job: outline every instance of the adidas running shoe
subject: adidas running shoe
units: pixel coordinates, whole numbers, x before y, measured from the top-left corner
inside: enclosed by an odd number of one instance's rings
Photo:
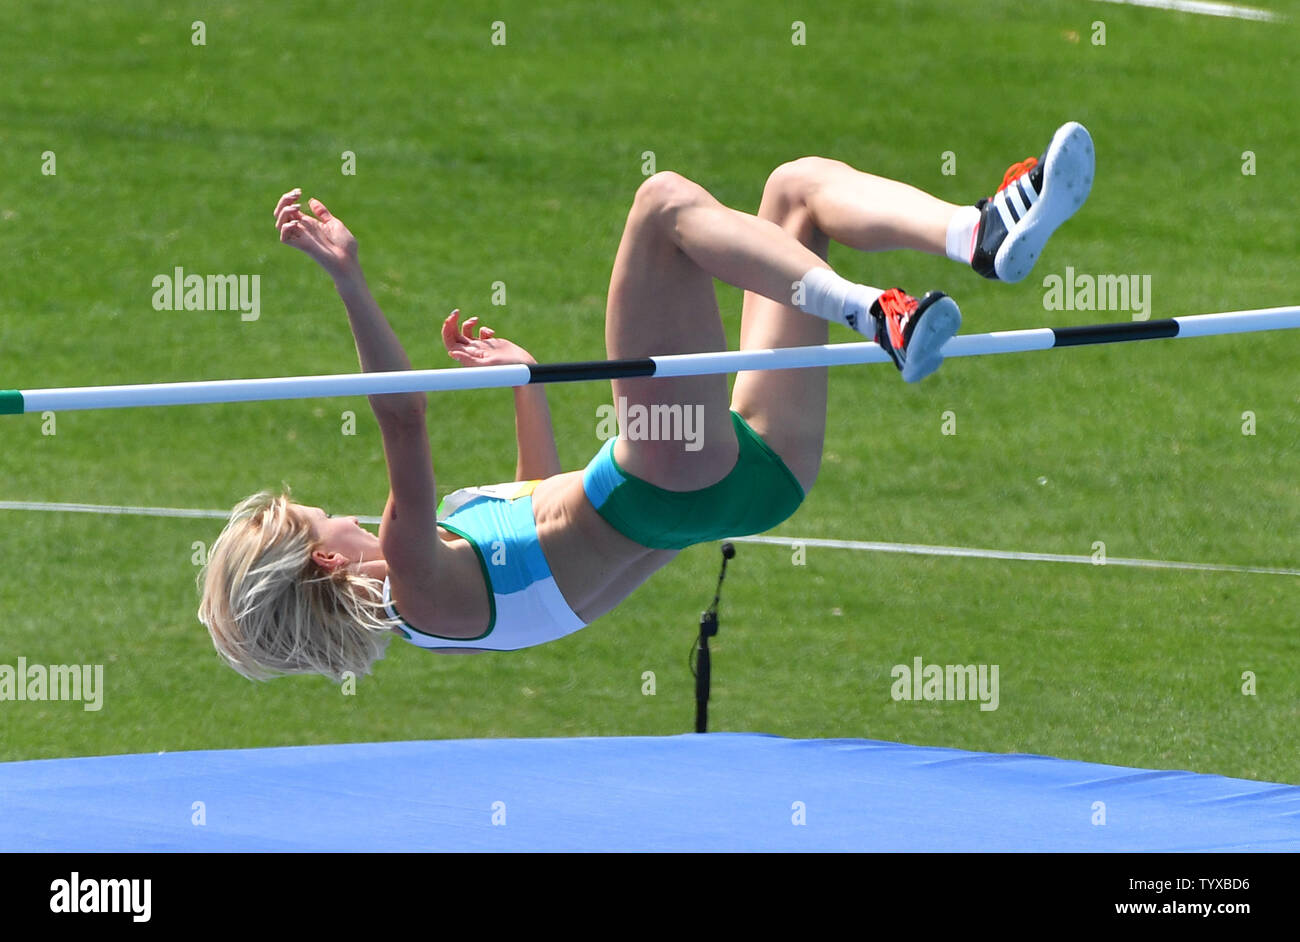
[[[1081,124],[1070,122],[1059,128],[1041,158],[1031,157],[1009,168],[996,194],[977,203],[981,218],[976,233],[971,265],[980,274],[990,279],[1012,282],[1021,281],[1031,270],[1048,238],[1083,205],[1089,194],[1094,174],[1094,147],[1089,133]]]
[[[902,374],[904,381],[911,383],[917,382],[937,370],[943,359],[941,350],[948,340],[956,334],[961,322],[960,312],[955,302],[942,292],[930,291],[919,301],[897,288],[891,288],[873,303],[870,313],[876,327],[874,339],[890,356]]]

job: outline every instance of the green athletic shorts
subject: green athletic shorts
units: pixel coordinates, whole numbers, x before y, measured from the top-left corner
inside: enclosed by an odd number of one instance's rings
[[[741,416],[732,410],[733,425],[739,444],[739,457],[733,470],[721,481],[700,490],[684,492],[666,490],[624,472],[614,459],[613,450],[616,439],[609,439],[585,469],[583,481],[586,494],[597,511],[613,528],[638,543],[654,549],[680,549],[699,543],[764,532],[771,529],[792,515],[806,496],[800,484],[784,462]]]

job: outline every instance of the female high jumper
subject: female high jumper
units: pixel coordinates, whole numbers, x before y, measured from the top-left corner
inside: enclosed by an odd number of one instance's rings
[[[614,379],[613,396],[633,407],[680,406],[702,416],[702,435],[693,443],[622,435],[606,442],[584,470],[561,472],[543,387],[516,387],[517,483],[458,490],[437,504],[423,393],[377,395],[369,400],[380,427],[391,489],[377,536],[346,519],[265,491],[241,502],[213,547],[203,574],[200,616],[222,657],[239,672],[256,680],[289,673],[320,673],[336,679],[368,673],[395,633],[423,648],[445,652],[522,649],[568,635],[613,609],[685,546],[769,530],[794,513],[818,476],[828,403],[826,368],[739,372],[729,401],[726,375]],[[882,345],[909,383],[934,372],[961,319],[956,303],[938,291],[917,300],[895,288],[885,291],[846,281],[825,263],[830,239],[865,252],[904,248],[946,256],[992,279],[1013,283],[1026,277],[1050,235],[1085,202],[1093,177],[1093,144],[1085,128],[1073,122],[1059,128],[1042,156],[1012,165],[994,196],[960,207],[901,183],[860,172],[839,161],[809,156],[781,165],[768,177],[757,217],[724,207],[700,186],[673,172],[657,172],[638,187],[616,256],[607,300],[606,345],[610,359],[724,350],[726,342],[712,283],[715,277],[744,290],[741,349],[825,345],[830,321],[841,324]],[[363,371],[409,370],[412,365],[364,282],[354,236],[318,199],[303,213],[296,188],[280,198],[274,214],[281,241],[304,251],[331,276],[346,308]],[[442,325],[449,356],[464,366],[533,362],[527,351],[454,311]]]

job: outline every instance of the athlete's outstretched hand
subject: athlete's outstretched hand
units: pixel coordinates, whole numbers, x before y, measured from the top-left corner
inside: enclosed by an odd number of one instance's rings
[[[460,313],[457,308],[444,321],[442,327],[442,339],[450,356],[464,366],[483,366],[513,364],[535,364],[535,360],[526,350],[510,341],[497,337],[490,327],[478,327],[476,336],[474,330],[479,320],[477,316],[469,318],[462,325],[458,323]]]
[[[357,242],[342,221],[332,215],[322,202],[313,198],[308,202],[314,216],[303,213],[299,201],[302,194],[301,188],[295,188],[282,196],[276,206],[274,215],[281,242],[298,248],[318,263],[334,278],[351,274],[359,269]]]

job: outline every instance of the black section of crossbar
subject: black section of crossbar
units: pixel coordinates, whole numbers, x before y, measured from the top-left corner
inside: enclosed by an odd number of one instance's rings
[[[654,375],[656,367],[653,358],[642,358],[602,361],[584,361],[529,365],[531,383],[574,382],[649,376]]]
[[[1055,336],[1055,346],[1059,347],[1155,339],[1165,339],[1175,337],[1179,334],[1179,324],[1174,318],[1150,321],[1137,321],[1073,327],[1051,328]]]

